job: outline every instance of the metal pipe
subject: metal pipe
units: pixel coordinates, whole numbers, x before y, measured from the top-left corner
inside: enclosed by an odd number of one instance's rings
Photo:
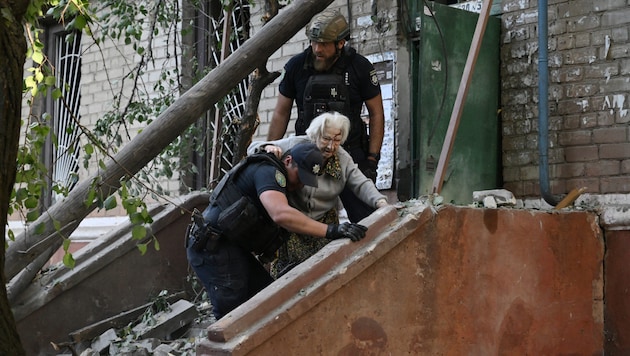
[[[551,195],[549,186],[548,147],[548,70],[548,25],[547,0],[538,0],[538,48],[539,52],[538,65],[539,82],[538,91],[538,109],[539,113],[538,120],[538,138],[539,160],[539,183],[542,197],[550,205],[554,206],[559,202]]]

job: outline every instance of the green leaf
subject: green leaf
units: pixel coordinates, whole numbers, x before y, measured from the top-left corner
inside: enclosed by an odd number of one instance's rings
[[[117,201],[115,196],[114,195],[110,195],[105,201],[103,205],[104,205],[105,210],[110,210],[116,207],[117,205]]]
[[[29,222],[35,221],[40,215],[39,211],[35,210],[31,210],[27,213],[26,218],[26,220]]]
[[[81,30],[86,27],[87,22],[86,18],[82,15],[78,15],[74,20],[74,26],[77,30]]]
[[[68,239],[64,239],[63,243],[63,247],[64,251],[66,251],[67,252],[69,248],[71,243],[71,239],[67,238]]]
[[[43,224],[38,224],[35,228],[35,234],[39,234],[38,235],[43,233],[45,229],[45,225]]]
[[[147,245],[145,244],[138,244],[137,246],[139,250],[141,253],[141,255],[144,255],[146,253],[147,249]]]
[[[56,100],[60,99],[63,95],[61,89],[57,88],[55,88],[52,92],[52,96],[54,100]]]
[[[29,209],[33,209],[37,207],[38,203],[38,199],[36,197],[32,196],[29,196],[24,202],[24,204],[25,208]]]
[[[135,239],[140,240],[144,238],[147,234],[146,227],[142,225],[135,225],[132,230],[132,238]]]
[[[159,242],[157,238],[152,239],[154,240],[154,248],[157,252],[158,250],[159,252],[160,248]]]
[[[76,262],[73,257],[71,253],[66,253],[63,258],[63,262],[65,266],[71,269],[73,269],[75,266]]]
[[[34,52],[32,56],[32,59],[35,63],[40,64],[43,62],[44,58],[43,54],[40,52]]]
[[[36,85],[35,80],[33,75],[25,77],[24,81],[25,85],[27,88],[31,88],[36,87]]]
[[[44,83],[49,86],[51,86],[55,85],[56,79],[54,76],[46,76],[44,80]]]
[[[89,190],[88,195],[85,201],[85,205],[88,206],[90,206],[94,201],[96,194],[96,192],[94,188],[93,188]]]

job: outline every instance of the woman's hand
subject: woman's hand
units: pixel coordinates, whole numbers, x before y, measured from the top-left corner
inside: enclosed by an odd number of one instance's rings
[[[387,200],[385,199],[380,199],[376,201],[376,207],[377,209],[389,205]]]
[[[275,155],[278,159],[282,158],[283,151],[282,150],[280,147],[273,145],[266,145],[264,148],[264,149],[267,153],[271,153]]]

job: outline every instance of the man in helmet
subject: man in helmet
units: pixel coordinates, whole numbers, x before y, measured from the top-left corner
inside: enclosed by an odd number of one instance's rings
[[[304,135],[306,129],[313,118],[324,112],[333,111],[340,112],[349,118],[351,122],[350,133],[343,147],[352,157],[366,176],[375,181],[377,165],[379,160],[384,131],[384,112],[380,87],[375,69],[368,59],[346,44],[350,34],[348,23],[343,15],[333,10],[325,10],[313,18],[306,28],[306,34],[310,41],[310,46],[303,52],[293,57],[286,63],[279,87],[279,94],[272,118],[267,139],[271,141],[280,139],[285,136],[294,100],[297,106],[298,116],[295,126],[295,135]],[[351,222],[357,222],[373,212],[373,208],[366,205],[349,190],[345,190],[340,196]],[[369,115],[369,135],[361,114],[363,103],[367,108]]]

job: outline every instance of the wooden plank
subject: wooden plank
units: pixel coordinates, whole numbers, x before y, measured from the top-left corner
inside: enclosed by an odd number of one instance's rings
[[[439,194],[441,191],[447,166],[449,161],[461,116],[472,77],[474,69],[485,31],[489,16],[492,0],[485,0],[480,13],[469,52],[452,113],[440,156],[432,187],[432,194]]]

